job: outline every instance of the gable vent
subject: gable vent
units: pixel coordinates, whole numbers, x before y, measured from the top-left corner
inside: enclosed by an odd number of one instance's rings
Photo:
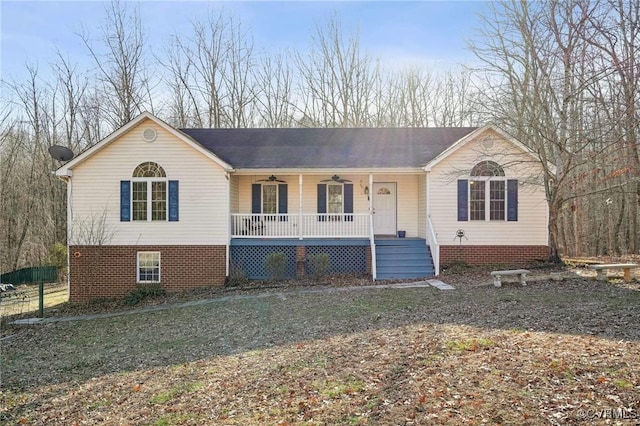
[[[152,142],[156,140],[157,136],[157,131],[153,128],[145,128],[143,131],[142,135],[145,142]]]
[[[485,137],[485,138],[481,140],[481,146],[485,149],[492,149],[494,146],[494,142],[493,138],[487,137]]]

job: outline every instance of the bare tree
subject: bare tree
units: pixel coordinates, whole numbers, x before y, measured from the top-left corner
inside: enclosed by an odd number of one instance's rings
[[[312,43],[307,54],[298,53],[295,61],[300,73],[299,90],[303,115],[311,120],[315,126],[330,127],[357,127],[369,125],[370,107],[373,98],[374,74],[369,55],[361,53],[358,33],[353,34],[345,41],[337,16],[333,14],[329,19],[325,27],[318,26],[312,39]]]
[[[274,57],[266,56],[261,60],[259,70],[257,73],[257,101],[259,105],[259,125],[265,127],[291,127],[295,124],[294,111],[293,86],[293,72],[290,68],[283,54],[279,54]]]
[[[549,205],[552,258],[558,259],[561,251],[567,255],[581,254],[598,245],[589,229],[597,229],[603,214],[608,215],[607,220],[612,234],[625,236],[623,245],[619,238],[611,248],[618,253],[635,249],[637,243],[630,244],[630,240],[637,240],[637,225],[624,226],[626,222],[637,223],[637,200],[633,211],[622,195],[629,186],[630,175],[635,166],[624,159],[635,153],[626,136],[633,133],[619,125],[629,116],[607,113],[603,109],[618,110],[622,98],[625,112],[629,110],[629,96],[637,97],[637,86],[630,85],[622,97],[611,96],[618,92],[611,76],[629,68],[621,58],[602,54],[607,38],[594,29],[604,27],[593,23],[611,15],[613,1],[591,2],[587,0],[560,1],[551,0],[533,3],[506,1],[495,3],[492,15],[485,18],[485,28],[482,39],[471,48],[484,65],[479,71],[486,77],[483,83],[486,89],[482,103],[488,107],[486,112],[537,152],[545,169],[545,189]],[[624,12],[626,24],[616,23],[617,27],[637,26],[630,13]],[[616,37],[623,37],[626,30],[615,29]]]
[[[101,46],[96,46],[89,33],[84,31],[79,35],[94,61],[97,73],[97,78],[101,85],[101,106],[104,119],[108,120],[112,128],[117,128],[127,123],[143,110],[149,110],[153,113],[153,106],[150,94],[150,79],[146,73],[145,54],[146,50],[145,41],[145,35],[137,7],[130,11],[118,0],[113,0],[105,13],[105,23],[101,28],[102,33],[100,38]]]
[[[621,190],[625,195],[621,198],[620,213],[615,235],[622,236],[631,252],[636,252],[640,246],[640,233],[638,219],[638,204],[640,200],[640,149],[636,140],[640,132],[640,70],[637,66],[640,55],[640,3],[622,0],[608,0],[592,3],[587,2],[580,4],[580,12],[586,17],[587,25],[580,29],[582,38],[595,49],[592,64],[596,73],[605,77],[591,91],[597,108],[607,114],[606,121],[610,123],[607,127],[615,139],[618,150],[622,155],[618,170],[624,170],[622,177],[625,181]],[[626,230],[621,230],[623,221],[627,223]]]
[[[552,259],[559,260],[560,234],[560,222],[559,217],[562,206],[571,195],[565,183],[565,177],[575,158],[575,154],[581,149],[579,131],[569,114],[571,103],[575,101],[575,88],[577,83],[574,79],[575,35],[567,31],[563,33],[558,29],[560,24],[547,5],[533,5],[512,1],[502,1],[493,4],[492,14],[484,19],[485,28],[479,41],[471,46],[472,50],[485,66],[477,72],[484,72],[485,102],[497,122],[504,126],[538,153],[545,169],[545,188],[550,210],[550,223],[549,228]],[[560,38],[561,34],[566,34],[566,39]]]
[[[47,145],[52,139],[50,134],[51,124],[50,115],[46,109],[47,104],[51,99],[51,93],[38,77],[38,67],[27,65],[28,78],[23,82],[8,83],[7,87],[14,96],[14,105],[19,112],[5,122],[6,126],[2,134],[1,150],[2,164],[2,183],[0,215],[0,221],[3,225],[3,244],[6,249],[2,265],[8,269],[14,269],[23,264],[46,257],[49,245],[55,239],[50,236],[56,231],[49,224],[51,216],[50,201],[51,189],[49,175]]]
[[[174,36],[168,55],[169,60],[165,66],[169,73],[169,82],[173,95],[169,106],[179,120],[197,127],[246,127],[253,123],[256,112],[255,63],[252,40],[239,23],[221,13],[217,15],[210,13],[206,20],[193,22],[193,34],[189,37]]]

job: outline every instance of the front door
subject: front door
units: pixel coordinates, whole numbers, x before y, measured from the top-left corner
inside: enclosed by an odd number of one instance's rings
[[[394,181],[393,183],[373,183],[373,188],[372,192],[373,200],[373,220],[374,234],[379,235],[396,235],[396,214],[397,216],[396,203],[397,197],[396,195],[397,185]]]

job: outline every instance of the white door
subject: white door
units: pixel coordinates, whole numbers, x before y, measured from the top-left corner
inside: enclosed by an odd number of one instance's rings
[[[396,235],[396,217],[397,213],[396,208],[396,182],[392,183],[373,183],[373,189],[372,193],[373,199],[373,218],[374,234],[379,235]]]

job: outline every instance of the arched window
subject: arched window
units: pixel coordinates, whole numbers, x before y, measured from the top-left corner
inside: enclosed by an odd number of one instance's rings
[[[488,161],[483,161],[475,165],[470,174],[472,177],[477,176],[497,176],[504,177],[505,175],[503,168],[497,163],[493,161],[487,160]]]
[[[133,173],[133,178],[162,178],[166,177],[165,171],[161,166],[154,162],[146,162],[137,166]]]
[[[137,166],[134,171],[132,177],[132,217],[134,221],[165,221],[167,218],[167,181],[165,171],[161,166],[154,162],[144,162]]]
[[[487,220],[487,211],[489,220],[493,220],[504,221],[506,213],[506,183],[504,169],[498,163],[488,160],[476,164],[471,171],[469,183],[469,220]]]

